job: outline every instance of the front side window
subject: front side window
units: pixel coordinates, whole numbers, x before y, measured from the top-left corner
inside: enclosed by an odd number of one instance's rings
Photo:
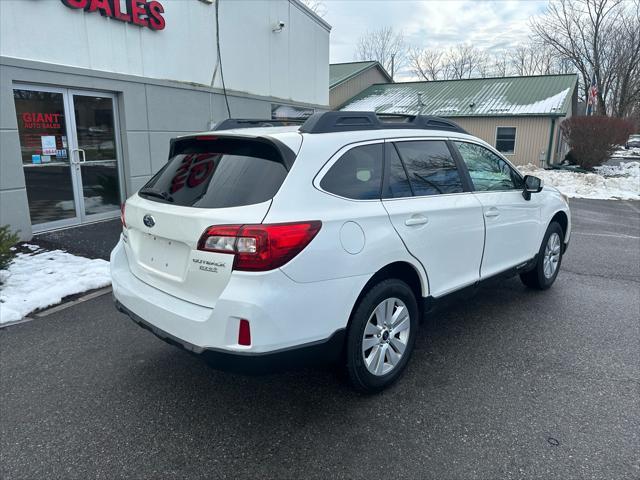
[[[496,150],[504,154],[515,154],[516,127],[497,127],[496,136]]]
[[[473,184],[476,191],[496,191],[518,189],[523,189],[522,178],[511,168],[507,162],[486,148],[476,144],[461,142],[454,142],[461,156],[467,167]]]
[[[320,187],[326,191],[343,197],[358,200],[380,199],[383,162],[383,143],[377,144],[365,145],[352,148],[333,164],[320,183]]]
[[[396,143],[397,150],[405,166],[414,196],[423,196],[463,192],[463,184],[456,164],[447,146],[445,141],[407,141]]]

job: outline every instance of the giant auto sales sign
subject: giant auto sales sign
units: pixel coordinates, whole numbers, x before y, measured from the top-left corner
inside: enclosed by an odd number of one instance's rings
[[[127,0],[124,2],[125,8],[123,11],[122,7],[121,0],[61,0],[63,4],[72,9],[83,9],[88,12],[98,12],[103,16],[109,17],[123,22],[130,23],[143,27],[147,27],[153,30],[163,30],[166,24],[163,15],[164,9],[161,3],[157,1],[135,0]]]

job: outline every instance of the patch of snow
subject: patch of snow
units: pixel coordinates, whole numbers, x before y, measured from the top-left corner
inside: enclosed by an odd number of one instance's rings
[[[606,165],[595,167],[594,168],[598,174],[607,177],[625,177],[634,178],[639,181],[640,177],[640,162],[634,162],[620,162],[619,165]]]
[[[636,147],[628,149],[623,148],[625,147],[620,147],[612,154],[612,158],[626,158],[639,157],[640,159],[640,148]]]
[[[342,108],[343,111],[374,111],[378,113],[399,114],[428,114],[449,116],[486,115],[510,114],[517,115],[552,113],[560,112],[565,101],[570,94],[571,88],[565,89],[559,92],[528,104],[511,101],[513,96],[508,94],[513,84],[513,80],[506,79],[481,86],[475,93],[461,95],[455,87],[459,81],[450,81],[439,84],[440,89],[431,89],[426,85],[420,96],[420,85],[405,85],[401,83],[391,84],[383,88],[375,89],[365,97],[355,100]]]
[[[560,170],[545,170],[530,164],[518,168],[522,173],[536,176],[543,179],[546,185],[550,185],[556,188],[566,196],[574,198],[605,199],[634,200],[640,200],[640,162],[621,163],[617,166],[607,166],[597,167],[597,173],[583,173]]]
[[[571,89],[567,89],[557,94],[542,100],[529,104],[514,107],[514,110],[520,113],[529,113],[527,114],[553,112],[561,109],[562,106]]]
[[[30,254],[19,253],[7,270],[0,270],[0,324],[20,320],[33,311],[60,303],[63,297],[110,285],[109,262],[99,259],[88,259],[59,250],[51,251],[42,251],[38,246],[26,244],[26,247],[35,252]]]

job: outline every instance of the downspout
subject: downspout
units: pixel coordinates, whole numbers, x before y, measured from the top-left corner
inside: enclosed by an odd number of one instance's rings
[[[550,166],[550,162],[553,148],[553,143],[555,128],[556,121],[556,117],[552,117],[551,120],[549,139],[547,152],[546,161],[547,166]]]

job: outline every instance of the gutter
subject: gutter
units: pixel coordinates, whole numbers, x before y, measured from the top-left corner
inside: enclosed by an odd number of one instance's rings
[[[549,140],[547,152],[546,161],[547,167],[548,165],[549,167],[551,158],[555,128],[556,121],[557,117],[552,117],[551,119]]]
[[[382,74],[388,79],[388,83],[376,83],[372,84],[368,87],[361,91],[364,91],[374,85],[388,85],[394,83],[390,76],[379,62],[376,61],[375,63],[369,66],[357,71],[346,78],[339,81],[333,84],[329,84],[329,91],[345,83],[363,73],[364,73],[373,68],[379,66]],[[356,97],[355,96],[348,100],[349,101]]]

